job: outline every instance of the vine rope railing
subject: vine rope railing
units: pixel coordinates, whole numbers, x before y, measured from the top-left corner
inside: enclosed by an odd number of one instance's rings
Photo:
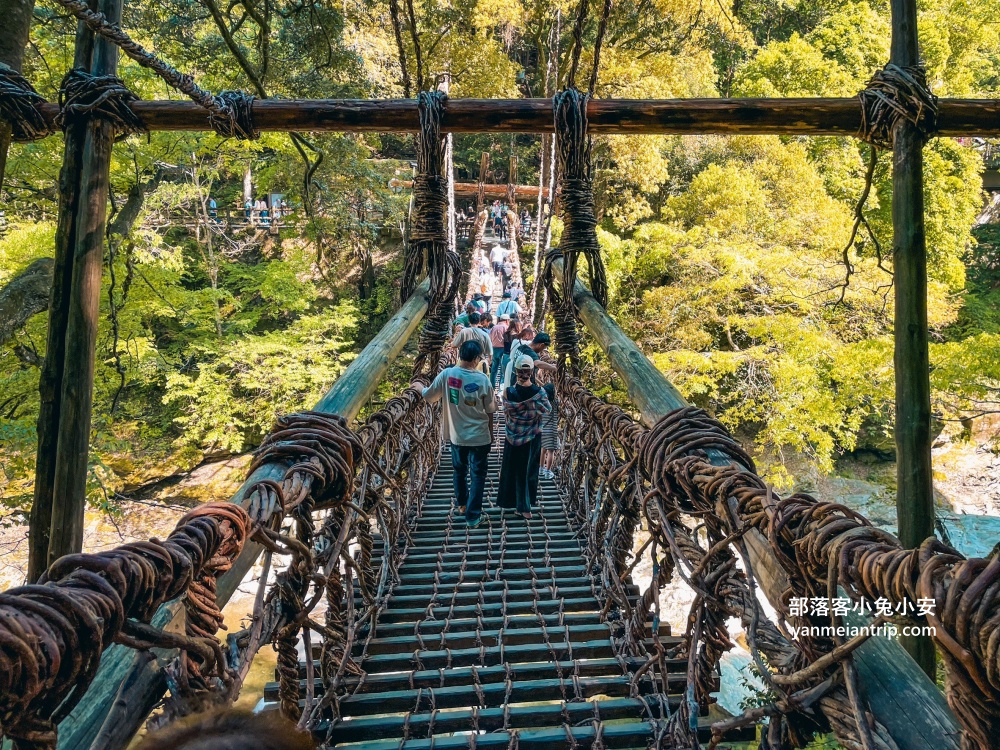
[[[718,422],[694,407],[672,411],[647,430],[621,409],[594,396],[580,381],[562,370],[558,379],[564,434],[562,490],[585,534],[592,572],[606,597],[609,621],[618,623],[623,655],[645,657],[651,668],[667,656],[689,658],[689,697],[664,730],[670,747],[690,747],[696,741],[690,720],[708,697],[709,676],[732,645],[725,619],[736,616],[742,622],[755,662],[774,700],[735,718],[714,725],[717,740],[725,730],[770,716],[769,746],[802,746],[817,733],[832,731],[846,748],[889,749],[897,746],[862,701],[850,654],[869,637],[863,634],[849,641],[812,633],[837,632],[842,617],[792,614],[791,599],[813,597],[888,600],[897,612],[895,622],[932,626],[945,663],[947,701],[964,728],[964,747],[990,749],[1000,734],[1000,559],[968,559],[933,537],[916,549],[903,549],[895,538],[846,507],[799,493],[782,499],[756,475],[752,460]],[[758,533],[767,543],[790,581],[774,623],[765,616],[755,596],[760,583],[745,544],[748,533]],[[659,594],[678,577],[696,593],[682,647],[669,651],[658,645]],[[643,554],[653,561],[653,580],[637,605],[631,606],[623,582]],[[927,615],[905,614],[906,601],[933,600],[939,609]],[[630,563],[629,552],[641,518],[645,520],[650,536]],[[655,649],[643,646],[644,627],[651,621]]]

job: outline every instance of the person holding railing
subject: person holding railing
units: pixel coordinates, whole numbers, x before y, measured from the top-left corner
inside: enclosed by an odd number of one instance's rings
[[[454,475],[454,511],[464,517],[470,529],[480,525],[482,517],[482,504],[488,467],[488,459],[492,441],[494,415],[496,408],[493,389],[487,377],[478,368],[484,349],[476,339],[463,342],[459,351],[459,365],[443,369],[426,389],[417,381],[410,386],[419,391],[424,399],[431,403],[443,400],[444,406],[442,412],[450,445]]]

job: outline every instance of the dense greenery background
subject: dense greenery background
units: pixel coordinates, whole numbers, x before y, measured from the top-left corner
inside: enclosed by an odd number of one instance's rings
[[[388,190],[387,180],[410,172],[412,137],[268,134],[248,144],[204,134],[157,133],[128,139],[114,149],[112,212],[141,200],[137,221],[108,238],[92,461],[92,499],[105,506],[168,471],[254,448],[276,414],[312,404],[392,311],[401,263],[398,233],[408,198]],[[844,252],[868,157],[868,147],[844,138],[618,136],[598,138],[595,149],[601,229],[617,318],[691,400],[712,410],[767,459],[772,479],[790,480],[781,457],[795,451],[829,471],[838,455],[863,447],[885,452],[892,447],[892,289],[889,157],[881,156],[866,214],[870,226],[846,252],[854,272],[845,288]],[[599,97],[852,96],[888,57],[888,3],[880,0],[738,0],[734,7],[711,0],[642,0],[615,5],[602,58]],[[136,38],[213,90],[239,88],[280,97],[397,97],[403,93],[388,3],[351,0],[132,1],[122,23]],[[925,151],[934,406],[943,423],[994,411],[1000,377],[1000,229],[987,223],[974,229],[985,202],[980,183],[988,143],[937,139]],[[416,0],[423,77],[448,70],[456,97],[540,96],[553,91],[550,62],[565,76],[575,4],[564,0]],[[920,0],[920,32],[931,85],[939,96],[997,96],[1000,88],[1000,3],[996,0]],[[7,522],[17,522],[30,500],[39,359],[44,353],[45,313],[33,316],[0,350],[0,492]],[[0,287],[52,249],[60,138],[13,148],[4,185],[5,228],[0,236]],[[25,71],[50,100],[72,59],[75,25],[44,2],[37,4]],[[296,225],[270,233],[212,231],[203,213],[209,194],[225,209],[240,204],[248,169],[257,195],[281,191],[296,208]],[[521,182],[537,182],[540,150],[537,137],[456,137],[458,176],[476,178],[480,152],[491,151],[496,181],[504,182],[508,154],[519,154]],[[145,71],[125,62],[121,72],[130,87],[145,98],[178,97]],[[597,23],[588,24],[582,66],[589,75]],[[417,76],[412,39],[403,28],[410,78]],[[315,169],[307,183],[305,157]]]

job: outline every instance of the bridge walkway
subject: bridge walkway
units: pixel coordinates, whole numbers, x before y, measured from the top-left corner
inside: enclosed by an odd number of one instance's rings
[[[619,657],[577,537],[553,481],[540,477],[540,511],[529,521],[498,508],[496,497],[503,443],[501,414],[490,459],[483,523],[473,530],[452,513],[452,471],[448,446],[412,530],[412,539],[395,588],[364,654],[355,649],[366,677],[346,682],[351,695],[340,702],[341,720],[332,727],[324,721],[314,734],[330,746],[350,744],[358,750],[446,750],[458,748],[646,747],[666,703],[674,711],[685,693],[686,659],[669,660],[669,696],[653,694],[651,680],[639,680],[634,692],[632,674],[642,666],[641,660]],[[661,641],[667,648],[681,642],[661,625]],[[278,683],[268,684],[264,700],[277,701]],[[704,718],[699,732],[705,742],[710,736]],[[313,686],[318,696],[324,689],[318,675]],[[305,661],[299,664],[304,695]],[[638,598],[638,588],[630,582],[630,594]],[[314,668],[319,675],[318,649]]]

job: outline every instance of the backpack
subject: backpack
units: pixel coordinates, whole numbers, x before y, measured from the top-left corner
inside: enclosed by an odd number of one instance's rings
[[[522,340],[518,339],[517,341],[512,343],[508,363],[503,375],[503,383],[505,387],[513,387],[516,383],[516,377],[514,371],[514,363],[516,358],[525,352],[525,350],[530,350],[530,345],[526,343]]]

